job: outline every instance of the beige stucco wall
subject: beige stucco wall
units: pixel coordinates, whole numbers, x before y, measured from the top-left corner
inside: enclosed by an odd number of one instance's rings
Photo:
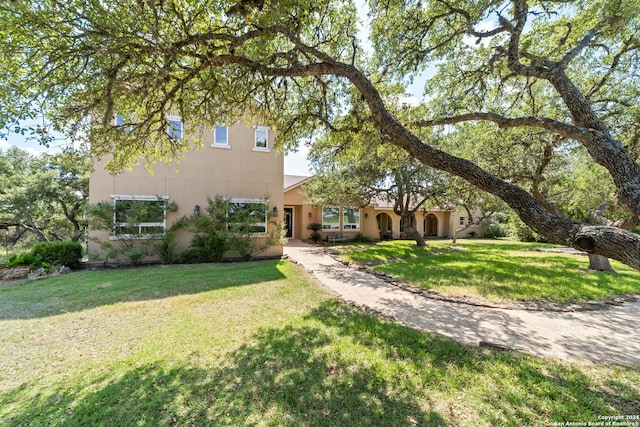
[[[454,231],[461,227],[459,221],[460,221],[460,217],[464,217],[465,225],[468,220],[468,214],[465,212],[452,212],[450,217],[450,221],[449,225],[450,229],[450,237],[453,237]],[[484,233],[485,229],[482,225],[478,225],[474,223],[472,226],[463,231],[457,232],[457,238],[465,238],[470,237],[469,233],[474,232],[476,233],[475,237],[484,237]],[[474,221],[476,220],[474,216]]]
[[[132,171],[113,176],[103,168],[106,159],[94,161],[95,170],[90,176],[90,203],[97,203],[103,201],[113,202],[112,195],[152,195],[167,196],[178,205],[178,211],[167,214],[167,227],[182,217],[193,215],[194,206],[199,204],[204,214],[207,204],[207,198],[219,195],[232,198],[246,198],[259,199],[265,196],[270,198],[269,209],[271,213],[274,206],[278,208],[278,217],[272,219],[281,222],[284,204],[283,189],[283,156],[274,149],[274,131],[269,131],[269,150],[265,151],[254,149],[255,137],[255,128],[237,124],[229,127],[229,148],[212,147],[213,139],[213,129],[202,131],[203,146],[185,154],[185,158],[176,165],[157,164],[152,167],[153,175],[149,174],[143,166],[134,167]],[[109,239],[109,232],[90,231],[89,254],[99,252],[99,244],[93,240],[103,241]],[[191,241],[191,234],[182,229],[178,234],[178,252],[187,248]],[[276,256],[282,254],[282,247],[272,247],[260,256]]]

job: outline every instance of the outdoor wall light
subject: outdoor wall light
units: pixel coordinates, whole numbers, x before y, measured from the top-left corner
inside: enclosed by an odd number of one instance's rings
[[[273,218],[274,217],[278,217],[278,209],[275,205],[272,209]]]
[[[365,218],[367,218],[369,217],[368,213],[365,213],[364,217],[365,215]]]
[[[193,215],[194,217],[198,217],[200,213],[200,206],[196,204],[194,207],[193,211]]]
[[[313,215],[312,212],[309,212],[308,215],[309,218],[312,218]]]

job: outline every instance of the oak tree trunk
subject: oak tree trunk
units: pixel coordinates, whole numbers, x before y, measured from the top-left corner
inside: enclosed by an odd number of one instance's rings
[[[594,254],[590,253],[589,256],[589,270],[602,271],[615,272],[611,266],[610,262],[608,258],[601,255]]]

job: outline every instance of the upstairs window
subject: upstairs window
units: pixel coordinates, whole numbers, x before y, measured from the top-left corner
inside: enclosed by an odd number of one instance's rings
[[[219,125],[214,128],[214,138],[212,146],[223,147],[229,147],[229,130],[227,126],[223,126]]]
[[[465,224],[465,217],[461,216],[459,218],[459,224],[460,226],[464,226]]]
[[[124,130],[129,131],[132,129],[130,125],[125,127],[124,126],[127,122],[124,115],[119,114],[117,115],[116,115],[114,119],[114,123],[116,127],[122,128],[124,127]]]
[[[180,117],[172,116],[167,118],[168,124],[167,134],[173,139],[183,139],[183,124]]]
[[[260,151],[269,151],[268,142],[268,129],[265,127],[260,127],[260,126],[255,129],[255,144],[254,149]]]

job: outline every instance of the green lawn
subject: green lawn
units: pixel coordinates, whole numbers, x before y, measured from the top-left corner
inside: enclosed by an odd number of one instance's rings
[[[284,260],[236,264],[176,266],[85,272],[0,288],[0,426],[135,426],[204,425],[227,426],[417,426],[546,425],[562,421],[596,421],[599,415],[640,414],[640,368],[605,366],[551,361],[513,353],[466,347],[432,334],[424,334],[371,316],[338,302],[309,280],[300,268]]]
[[[640,273],[616,261],[611,261],[616,273],[587,271],[588,260],[586,256],[539,252],[536,248],[553,246],[539,243],[526,243],[506,240],[464,239],[454,245],[442,240],[427,241],[427,248],[416,247],[414,242],[405,240],[384,242],[373,245],[343,245],[334,249],[343,259],[370,266],[376,271],[388,274],[408,283],[435,290],[444,295],[480,297],[491,301],[518,300],[542,300],[558,302],[577,302],[605,298],[628,293],[640,293]]]

